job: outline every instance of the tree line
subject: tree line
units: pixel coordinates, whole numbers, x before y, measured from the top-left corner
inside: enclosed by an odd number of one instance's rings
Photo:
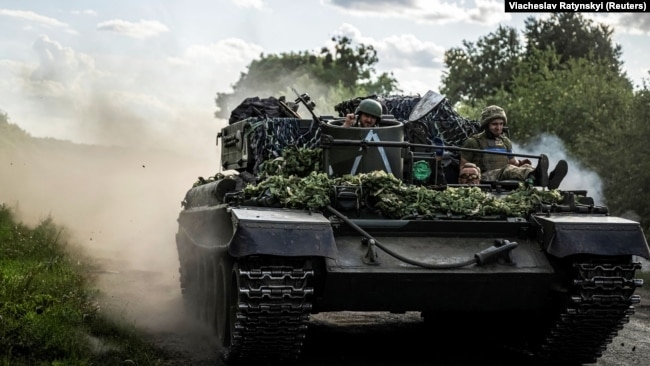
[[[445,65],[440,90],[462,115],[477,119],[483,107],[490,104],[501,105],[507,112],[511,138],[521,145],[533,144],[542,133],[556,136],[563,142],[571,156],[599,175],[603,183],[603,195],[612,214],[619,215],[634,212],[648,236],[650,230],[650,162],[644,158],[648,153],[646,137],[650,131],[650,91],[647,80],[635,87],[623,69],[622,48],[612,40],[613,28],[590,20],[578,13],[557,13],[546,19],[527,18],[523,30],[500,25],[493,31],[474,41],[464,40],[460,46],[445,50]],[[261,56],[249,64],[248,69],[233,86],[233,93],[217,93],[215,116],[223,118],[246,97],[287,95],[291,93],[288,86],[297,85],[313,94],[319,105],[327,105],[351,98],[373,94],[384,95],[401,92],[398,82],[391,73],[376,73],[377,52],[371,45],[355,44],[348,37],[333,37],[334,48],[322,48],[319,52],[295,52]]]
[[[647,237],[650,230],[650,164],[644,157],[648,155],[646,137],[650,130],[650,91],[646,80],[636,88],[623,70],[622,49],[612,41],[613,28],[585,18],[580,13],[558,13],[545,20],[527,18],[521,38],[517,29],[502,26],[474,42],[463,42],[463,46],[447,50],[445,54],[446,70],[443,75],[441,92],[454,102],[475,113],[484,105],[497,104],[506,109],[512,138],[521,144],[531,143],[542,134],[551,134],[562,140],[569,153],[602,179],[606,203],[613,214],[619,215],[633,212],[641,222]]]

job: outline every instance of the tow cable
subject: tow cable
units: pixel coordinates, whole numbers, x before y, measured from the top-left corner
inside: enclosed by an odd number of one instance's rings
[[[504,255],[518,246],[518,242],[513,242],[503,239],[496,239],[494,245],[477,253],[471,258],[459,262],[451,263],[427,263],[414,260],[405,257],[397,253],[386,247],[351,220],[333,207],[328,205],[326,208],[332,213],[364,237],[368,245],[368,251],[365,258],[368,264],[379,264],[376,251],[373,247],[377,247],[389,255],[408,264],[429,269],[451,269],[460,268],[472,265],[484,265],[496,261],[500,256]]]

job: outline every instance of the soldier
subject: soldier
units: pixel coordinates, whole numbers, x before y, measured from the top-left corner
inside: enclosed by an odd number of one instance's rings
[[[380,122],[382,113],[382,107],[380,103],[373,99],[363,99],[356,109],[354,114],[347,114],[344,122],[343,127],[375,127]]]
[[[475,163],[483,173],[481,179],[488,181],[513,179],[522,180],[532,179],[535,184],[553,189],[558,188],[560,183],[567,173],[568,167],[566,160],[560,160],[554,170],[549,175],[548,170],[548,159],[546,155],[541,155],[537,167],[533,167],[529,159],[518,160],[512,155],[486,154],[462,150],[460,164],[461,168],[468,162]],[[487,107],[482,111],[481,120],[482,132],[469,138],[464,142],[463,147],[480,150],[512,153],[512,144],[508,137],[503,135],[503,129],[507,122],[505,111],[500,106],[492,105]]]
[[[459,175],[458,180],[460,184],[476,185],[480,184],[481,174],[480,170],[476,164],[472,163],[465,163],[461,169]]]

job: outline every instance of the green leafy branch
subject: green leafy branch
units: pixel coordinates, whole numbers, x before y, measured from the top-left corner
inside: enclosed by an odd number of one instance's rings
[[[561,202],[561,195],[557,190],[543,191],[522,184],[507,196],[499,198],[476,187],[452,187],[442,190],[433,190],[426,187],[405,184],[393,175],[382,171],[374,171],[353,176],[349,175],[337,178],[328,178],[326,174],[314,172],[303,178],[292,176],[287,177],[278,175],[269,177],[255,185],[249,185],[243,189],[244,198],[258,198],[262,196],[274,197],[283,207],[305,209],[321,209],[330,204],[331,188],[335,186],[360,186],[368,199],[363,202],[374,202],[373,207],[379,210],[385,215],[392,218],[400,218],[411,215],[462,215],[469,216],[502,215],[510,217],[524,217],[528,214],[535,211],[538,204],[543,203],[549,204]]]

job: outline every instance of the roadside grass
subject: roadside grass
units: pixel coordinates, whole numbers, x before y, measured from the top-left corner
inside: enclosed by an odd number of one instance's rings
[[[145,342],[142,334],[129,324],[119,324],[103,315],[94,299],[96,293],[90,290],[91,280],[84,274],[90,272],[84,261],[65,250],[67,244],[63,229],[55,224],[51,218],[44,219],[38,226],[31,228],[16,221],[14,213],[6,205],[0,204],[0,365],[165,365],[165,352]]]

